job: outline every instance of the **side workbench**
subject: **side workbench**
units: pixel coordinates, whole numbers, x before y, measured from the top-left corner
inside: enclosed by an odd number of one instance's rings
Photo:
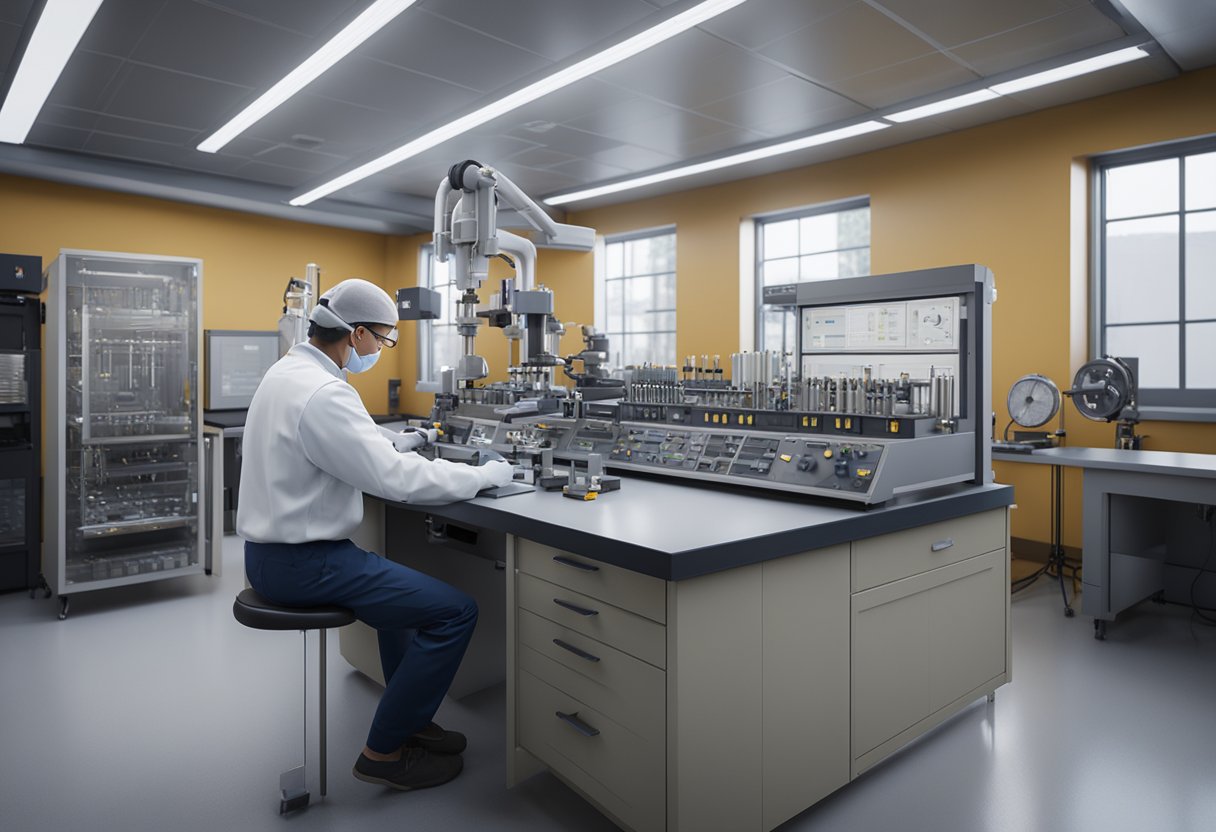
[[[369,497],[357,543],[466,589],[482,607],[479,626],[451,693],[457,697],[507,679],[508,786],[547,767],[626,830],[767,831],[798,814],[911,741],[1010,680],[1008,513],[1013,491],[1007,486],[951,486],[869,509],[628,477],[621,488],[589,504],[542,492],[435,507],[389,504]],[[357,669],[380,679],[374,631],[357,624],[341,631],[342,653]]]

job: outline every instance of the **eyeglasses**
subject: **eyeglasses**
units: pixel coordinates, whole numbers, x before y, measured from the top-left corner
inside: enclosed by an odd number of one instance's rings
[[[369,327],[364,327],[367,331],[386,346],[392,348],[397,345],[399,336],[398,329],[393,327],[387,335],[382,335],[373,330]]]

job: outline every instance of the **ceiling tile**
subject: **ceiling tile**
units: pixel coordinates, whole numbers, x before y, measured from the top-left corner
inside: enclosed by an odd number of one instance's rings
[[[749,49],[757,49],[796,30],[843,9],[856,0],[751,0],[702,24],[699,28],[727,39]]]
[[[122,2],[102,2],[89,26],[82,37],[78,47],[121,57],[127,57],[166,5],[167,0],[122,0]],[[174,0],[174,5],[180,5],[187,0]]]
[[[876,0],[875,4],[883,7],[939,43],[947,47],[983,38],[1067,11],[1077,5],[1075,1],[1065,0],[970,0],[963,2],[956,0]]]
[[[55,105],[48,103],[43,107],[38,116],[36,124],[44,124],[87,130],[92,130],[101,115],[97,112]]]
[[[954,47],[950,51],[987,76],[1000,73],[1123,37],[1125,33],[1117,24],[1091,7],[1080,8],[975,42]]]
[[[37,122],[31,129],[25,141],[27,145],[77,151],[82,150],[90,135],[90,131]]]
[[[815,80],[830,81],[857,75],[895,64],[935,51],[932,46],[871,7],[860,3],[855,3],[837,13],[789,34],[757,51]]]
[[[697,108],[698,113],[736,125],[776,135],[802,131],[864,113],[866,108],[842,96],[794,76],[787,76],[780,80],[744,93],[728,97]]]
[[[230,174],[244,164],[244,160],[213,154],[202,153],[190,148],[126,137],[120,137],[94,132],[83,149],[88,153],[163,165],[218,174]]]
[[[620,87],[602,82],[594,78],[588,78],[554,92],[501,117],[494,123],[508,125],[503,132],[531,124],[542,130],[545,123],[554,124],[567,122],[598,110],[636,99],[636,93]],[[526,128],[519,134],[525,136],[528,132]]]
[[[123,63],[122,59],[85,50],[78,49],[71,56],[47,100],[51,103],[97,111],[104,109],[108,94],[113,91],[113,84]]]
[[[403,120],[415,125],[432,124],[437,125],[465,109],[480,97],[477,92],[369,58],[351,56],[314,81],[307,90],[313,95],[392,113]],[[323,107],[315,114],[329,119]],[[382,136],[380,140],[388,140],[393,136]]]
[[[380,110],[374,110],[302,92],[250,127],[247,135],[277,144],[290,144],[293,136],[301,134],[316,137],[323,141],[315,150],[346,157],[354,157],[388,144],[396,137],[404,137],[417,127],[416,115],[396,115]],[[223,122],[217,119],[213,128]]]
[[[257,138],[246,133],[236,137],[219,151],[220,155],[239,157],[249,160],[258,153],[278,145],[279,143]]]
[[[247,88],[145,66],[129,64],[122,69],[122,78],[105,111],[111,114],[146,121],[195,129],[217,128],[248,96]]]
[[[21,35],[22,27],[16,24],[0,21],[0,84],[7,84],[8,69],[12,62]]]
[[[613,138],[593,133],[580,131],[559,125],[548,131],[540,134],[520,129],[511,130],[509,135],[539,144],[575,157],[586,157],[594,153],[610,149],[624,143]]]
[[[871,108],[878,108],[928,95],[958,85],[977,80],[977,76],[939,53],[934,53],[916,59],[831,83],[834,90]]]
[[[507,3],[482,0],[424,0],[422,7],[437,15],[555,61],[569,57],[656,13],[656,9],[644,0],[515,0]],[[453,49],[453,60],[460,60],[459,51]]]
[[[680,110],[671,105],[645,98],[635,96],[596,110],[578,118],[571,119],[564,122],[566,126],[579,130],[607,135],[613,131],[664,118]]]
[[[4,22],[16,24],[24,24],[34,4],[35,0],[5,0],[7,1],[0,5],[0,22]]]
[[[512,164],[533,168],[545,168],[554,169],[562,163],[577,160],[577,157],[543,147],[532,147],[504,159]]]
[[[319,153],[285,145],[275,145],[253,155],[252,161],[284,167],[315,174],[321,174],[332,170],[344,163],[345,158],[327,154]]]
[[[623,176],[633,171],[612,165],[598,163],[583,159],[576,159],[561,164],[550,166],[550,170],[569,176],[584,184]]]
[[[198,130],[158,124],[104,114],[99,114],[92,129],[106,133],[184,146],[191,145],[194,139],[200,135]]]
[[[678,161],[678,157],[646,148],[630,145],[620,145],[620,146],[601,150],[588,154],[588,160],[622,168],[630,172],[637,172],[669,165]]]
[[[297,189],[310,182],[312,178],[309,173],[297,169],[259,162],[250,162],[237,168],[234,172],[239,178]]]
[[[134,60],[155,66],[253,88],[260,93],[271,86],[298,65],[319,46],[308,38],[234,14],[191,2],[177,2],[157,16],[129,57]]]
[[[741,143],[763,139],[764,135],[733,126],[689,112],[672,109],[665,115],[653,115],[642,121],[611,126],[601,134],[622,143],[635,145],[678,157],[696,156],[708,151],[701,149],[705,146],[703,141],[711,137],[727,134],[736,135]]]
[[[691,108],[780,79],[787,73],[743,49],[693,29],[597,74],[598,78],[686,108]]]
[[[368,4],[368,0],[207,0],[208,5],[218,7],[292,31],[313,37],[334,33],[364,9]]]
[[[1017,93],[1011,96],[1031,109],[1036,110],[1106,94],[1120,90],[1164,80],[1177,76],[1177,69],[1169,58],[1160,54],[1153,54],[1146,58],[1085,75]],[[1117,148],[1101,148],[1107,150]]]
[[[499,89],[551,64],[546,59],[497,39],[477,33],[442,18],[421,11],[415,14],[403,14],[370,39],[359,50],[360,55],[376,58],[390,64],[430,75],[483,92]],[[476,57],[471,60],[457,60],[452,44],[459,44],[459,54]]]
[[[683,155],[690,158],[712,155],[725,155],[731,151],[746,145],[751,145],[772,138],[764,134],[736,127],[730,127],[722,131],[690,139],[685,143]]]

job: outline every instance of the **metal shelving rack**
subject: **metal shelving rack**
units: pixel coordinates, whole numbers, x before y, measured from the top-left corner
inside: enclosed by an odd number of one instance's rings
[[[202,261],[196,259],[87,251],[63,250],[50,267],[46,333],[48,429],[47,434],[44,569],[60,600],[60,618],[66,617],[71,594],[204,572],[203,457],[200,368]]]

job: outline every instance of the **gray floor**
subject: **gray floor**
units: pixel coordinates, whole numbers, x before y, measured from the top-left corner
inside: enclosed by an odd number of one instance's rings
[[[299,762],[302,644],[298,634],[249,632],[231,619],[231,599],[242,585],[238,539],[225,540],[225,573],[221,579],[198,577],[76,597],[68,620],[57,620],[57,603],[19,593],[0,596],[0,830],[172,830],[436,830],[610,830],[615,828],[550,775],[540,775],[511,791],[505,790],[502,687],[442,707],[439,720],[471,735],[464,775],[446,787],[404,795],[362,783],[349,776],[379,690],[345,665],[330,634],[330,797],[294,818],[277,816],[277,772]],[[923,830],[937,832],[1216,830],[1216,629],[1195,624],[1184,608],[1146,604],[1113,627],[1105,644],[1093,640],[1090,620],[1061,616],[1056,592],[1043,581],[1014,600],[1014,682],[999,691],[994,706],[981,701],[917,744],[780,828],[784,832],[831,830]],[[728,725],[722,735],[722,766],[732,765]]]

